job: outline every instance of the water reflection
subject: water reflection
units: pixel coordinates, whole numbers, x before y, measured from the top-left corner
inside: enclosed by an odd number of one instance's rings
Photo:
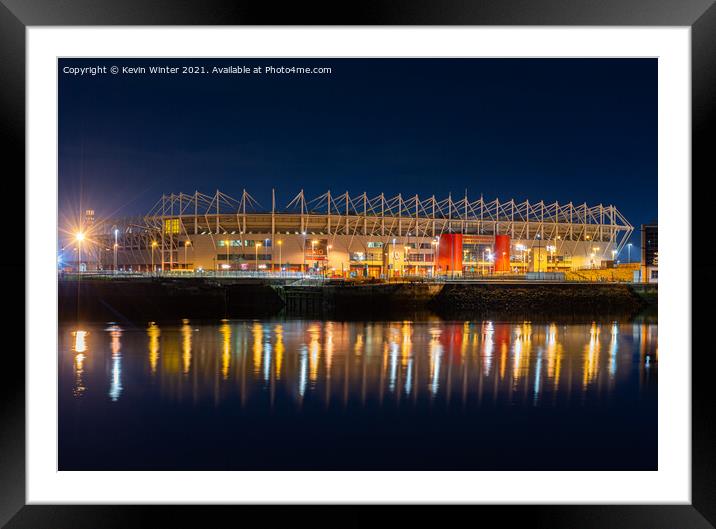
[[[111,401],[146,398],[146,391],[158,391],[160,398],[198,401],[209,398],[217,404],[238,395],[242,406],[268,401],[271,406],[293,402],[300,405],[307,399],[326,406],[355,404],[362,406],[402,400],[469,404],[557,406],[578,396],[604,399],[635,378],[640,387],[655,381],[658,352],[657,324],[549,324],[480,322],[327,322],[298,320],[276,321],[223,321],[216,325],[191,325],[187,319],[177,326],[148,325],[145,333],[113,326],[92,329],[91,366],[87,362],[90,331],[83,329],[65,330],[60,341],[72,369],[71,392],[74,398],[86,397],[95,387],[109,387],[108,396]]]
[[[182,359],[183,373],[188,374],[191,366],[192,352],[192,332],[193,332],[188,320],[183,320],[183,324],[181,328],[182,340]]]
[[[122,370],[121,362],[122,358],[121,351],[121,344],[120,339],[122,332],[120,327],[113,325],[107,329],[110,336],[111,358],[112,363],[111,374],[111,380],[109,394],[111,400],[116,401],[118,400],[122,392],[121,372]]]
[[[149,338],[149,344],[148,348],[149,352],[149,357],[150,369],[152,374],[156,373],[159,356],[159,343],[160,331],[158,326],[152,322],[147,329],[147,334]]]
[[[87,348],[86,342],[87,332],[83,330],[77,330],[72,333],[74,339],[72,349],[74,353],[73,363],[74,373],[73,395],[76,397],[81,397],[84,393],[86,388],[85,388],[83,380],[85,355]]]

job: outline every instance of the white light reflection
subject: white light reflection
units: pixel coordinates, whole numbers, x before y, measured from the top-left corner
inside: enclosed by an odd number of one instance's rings
[[[78,330],[73,332],[74,338],[73,350],[76,354],[74,360],[73,366],[75,375],[75,381],[73,389],[73,395],[76,397],[81,397],[84,393],[86,389],[83,380],[85,353],[87,350],[86,337],[88,333],[86,331]]]
[[[538,401],[540,390],[541,374],[542,362],[543,348],[539,346],[538,350],[538,354],[537,363],[535,369],[535,379],[533,391],[533,402],[536,404]]]
[[[618,342],[619,342],[618,335],[618,323],[614,322],[611,329],[610,354],[610,363],[609,372],[610,378],[614,377],[616,373],[617,364]]]
[[[117,325],[110,327],[112,368],[111,371],[111,381],[109,395],[112,401],[118,401],[123,389],[121,381],[121,344],[120,339],[122,332],[121,328]]]
[[[443,352],[443,347],[439,340],[441,332],[440,328],[433,328],[430,330],[431,340],[429,348],[430,360],[430,377],[431,379],[430,390],[433,396],[435,396],[439,388],[440,365]]]
[[[390,341],[390,364],[389,385],[389,389],[392,393],[395,388],[398,364],[399,354],[399,345],[394,341]]]
[[[483,324],[483,334],[484,338],[483,347],[483,364],[485,371],[485,375],[489,376],[491,368],[494,351],[494,325],[492,321],[488,321]]]
[[[308,350],[307,345],[303,344],[300,349],[300,358],[299,381],[299,393],[302,398],[305,394],[308,378],[307,380],[308,368]]]
[[[268,382],[270,376],[271,358],[272,348],[271,343],[267,341],[264,344],[264,353],[263,364],[264,368],[263,373],[265,382]]]
[[[413,360],[411,357],[408,361],[406,375],[405,390],[406,394],[410,394],[412,387],[412,370]]]

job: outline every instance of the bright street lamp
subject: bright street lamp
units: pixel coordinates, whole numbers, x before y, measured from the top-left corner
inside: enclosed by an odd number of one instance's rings
[[[185,269],[189,270],[188,269],[188,263],[187,252],[188,248],[191,244],[190,240],[186,240],[184,245],[185,251]]]
[[[258,273],[258,249],[262,246],[260,242],[256,242],[255,245],[255,264],[257,275]]]
[[[631,263],[630,253],[631,251],[632,243],[628,243],[627,245],[628,249],[628,262]]]

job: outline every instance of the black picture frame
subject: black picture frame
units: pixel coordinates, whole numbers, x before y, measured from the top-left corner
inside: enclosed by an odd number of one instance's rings
[[[5,151],[3,184],[22,210],[24,191],[25,153],[25,34],[26,26],[181,25],[438,25],[687,26],[691,28],[692,91],[692,197],[706,201],[704,194],[693,193],[697,183],[716,173],[711,137],[716,136],[714,121],[716,106],[716,6],[712,0],[531,0],[493,0],[473,1],[385,0],[368,2],[294,3],[280,7],[271,3],[223,0],[75,0],[67,3],[48,0],[0,0],[0,127]],[[532,527],[602,527],[659,528],[714,527],[716,523],[716,439],[711,394],[710,350],[698,350],[694,341],[692,359],[692,501],[691,505],[581,505],[473,506],[456,508],[476,510],[468,515],[475,521],[486,514],[499,517],[501,525],[517,523]],[[130,527],[147,525],[148,516],[161,516],[165,524],[190,523],[221,511],[243,509],[242,516],[259,507],[229,507],[41,506],[25,505],[25,358],[6,347],[4,351],[0,407],[0,522],[10,528],[33,527]],[[342,525],[367,525],[375,522],[375,506],[357,509],[348,516],[341,514]],[[3,277],[23,277],[25,282],[33,280],[26,276],[22,254],[12,262],[1,261]],[[709,209],[692,204],[693,242],[698,240],[696,230],[705,225]],[[708,328],[708,312],[693,310],[692,329]],[[445,520],[441,510],[426,512],[420,507],[416,509],[423,522]],[[698,272],[709,274],[715,267],[706,263]],[[708,298],[710,289],[700,289],[698,297]],[[24,310],[17,310],[28,333]],[[714,249],[705,249],[702,257],[710,258]],[[168,509],[177,509],[181,512],[168,514]]]

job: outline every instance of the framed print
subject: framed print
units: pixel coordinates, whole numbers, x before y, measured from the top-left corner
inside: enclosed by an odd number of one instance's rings
[[[5,387],[2,448],[3,521],[9,527],[66,527],[141,524],[162,505],[193,505],[199,518],[210,508],[245,509],[254,504],[338,504],[364,507],[350,515],[369,524],[372,504],[460,505],[548,527],[712,527],[716,516],[707,349],[692,346],[692,326],[708,312],[692,309],[691,276],[708,285],[709,262],[691,270],[711,249],[697,233],[709,208],[692,207],[692,176],[714,169],[708,136],[712,133],[716,10],[708,3],[563,6],[544,1],[534,13],[491,3],[430,6],[377,4],[348,18],[326,10],[267,12],[249,5],[174,6],[156,10],[119,2],[84,9],[5,1],[2,9],[3,127],[15,175],[24,174],[26,355],[6,355],[12,383]]]

